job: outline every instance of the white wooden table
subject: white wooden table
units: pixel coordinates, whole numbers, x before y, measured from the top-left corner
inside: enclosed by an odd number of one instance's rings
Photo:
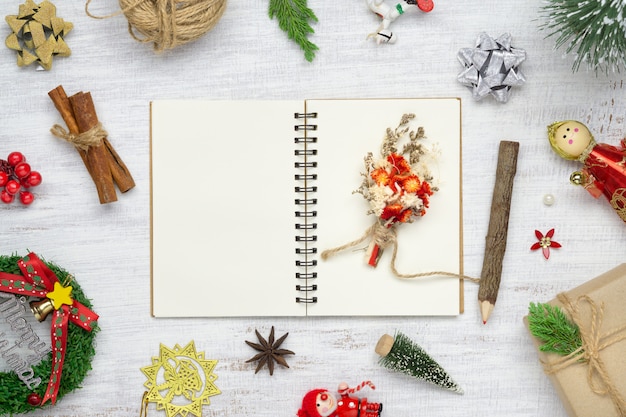
[[[96,359],[81,389],[33,416],[138,416],[145,379],[139,368],[150,364],[161,343],[171,347],[193,340],[207,358],[218,359],[216,385],[223,391],[202,411],[205,416],[294,416],[306,391],[317,386],[334,389],[341,380],[353,385],[370,378],[378,390],[364,393],[370,400],[385,403],[385,416],[565,416],[563,408],[540,365],[522,321],[530,301],[544,301],[623,262],[626,228],[605,201],[597,201],[569,183],[569,175],[576,167],[553,154],[545,137],[548,123],[570,117],[587,123],[600,141],[616,144],[626,133],[623,75],[572,74],[571,63],[539,29],[541,1],[470,1],[437,0],[433,13],[403,16],[391,26],[400,38],[395,45],[377,45],[365,37],[379,23],[362,2],[309,1],[319,19],[312,41],[320,48],[313,63],[306,62],[297,46],[267,16],[267,0],[231,1],[217,28],[196,42],[160,55],[129,37],[123,16],[97,21],[86,16],[82,1],[57,0],[58,15],[76,25],[66,39],[73,53],[70,58],[56,58],[51,71],[35,71],[34,67],[17,68],[13,51],[0,50],[0,158],[15,150],[21,151],[45,177],[32,207],[0,206],[0,254],[35,252],[73,272],[101,315]],[[499,140],[521,142],[501,289],[495,309],[487,325],[482,325],[476,300],[478,285],[465,284],[466,313],[454,318],[408,318],[155,319],[150,317],[149,222],[149,101],[162,98],[285,99],[321,97],[459,97],[463,99],[463,136],[465,273],[478,277],[481,271]],[[52,125],[61,121],[46,93],[61,83],[68,93],[90,90],[109,138],[133,174],[138,186],[111,205],[99,205],[93,184],[76,152],[48,132]],[[497,104],[490,96],[477,103],[456,79],[461,67],[455,55],[461,47],[472,47],[481,30],[495,37],[510,31],[515,46],[525,49],[529,57],[521,66],[528,83],[514,91],[508,104]],[[435,358],[466,391],[461,396],[380,368],[373,348],[380,335],[398,330],[410,336]],[[244,341],[255,340],[254,328],[266,335],[274,324],[277,334],[290,333],[283,346],[297,353],[287,359],[292,368],[254,374],[255,365],[243,363],[255,353]],[[554,227],[562,249],[554,250],[549,260],[530,250],[536,228],[544,232]],[[116,0],[97,0],[91,8],[103,15],[117,9]],[[2,1],[0,15],[16,14],[20,0]],[[173,175],[188,149],[181,145],[179,156],[172,155]],[[555,205],[548,207],[541,202],[546,193],[554,194]],[[150,405],[148,416],[166,415]],[[207,303],[220,294],[207,294]],[[171,195],[184,204],[185,196]]]

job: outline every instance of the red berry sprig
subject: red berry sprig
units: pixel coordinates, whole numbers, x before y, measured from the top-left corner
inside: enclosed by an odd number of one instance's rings
[[[42,177],[40,173],[32,170],[22,153],[18,152],[12,152],[7,156],[7,161],[0,159],[0,187],[4,187],[0,192],[0,200],[4,203],[8,204],[14,201],[17,195],[21,203],[25,205],[31,204],[34,200],[34,194],[28,189],[39,185],[42,181]]]

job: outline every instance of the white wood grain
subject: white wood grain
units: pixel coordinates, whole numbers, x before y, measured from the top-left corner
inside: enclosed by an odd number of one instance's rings
[[[400,38],[397,44],[377,46],[365,37],[379,23],[363,2],[309,1],[319,19],[313,41],[321,48],[312,64],[305,61],[301,52],[267,16],[267,0],[232,1],[216,29],[193,44],[160,55],[129,37],[123,16],[98,21],[86,17],[82,1],[57,0],[58,14],[76,25],[66,39],[73,53],[69,58],[55,58],[51,72],[16,67],[13,51],[0,50],[0,157],[14,150],[22,151],[44,178],[32,207],[0,206],[0,254],[34,251],[72,271],[100,313],[102,330],[97,339],[97,356],[82,389],[32,416],[138,416],[145,378],[139,370],[158,354],[160,344],[185,344],[192,339],[208,358],[218,359],[216,384],[222,391],[203,411],[204,416],[294,416],[306,391],[317,386],[334,389],[341,380],[353,385],[370,378],[378,389],[363,395],[386,405],[383,415],[444,417],[488,415],[565,417],[565,413],[539,363],[522,322],[530,301],[544,301],[623,262],[626,227],[603,200],[595,200],[567,182],[576,165],[559,159],[549,148],[544,128],[557,119],[576,118],[588,124],[600,141],[616,144],[626,133],[623,75],[571,74],[570,63],[539,30],[541,1],[437,1],[433,13],[403,16],[391,26]],[[482,264],[499,140],[517,140],[521,144],[512,205],[502,283],[497,305],[487,325],[481,323],[476,301],[478,285],[466,284],[466,313],[456,318],[154,319],[149,316],[149,100],[164,98],[256,99],[297,99],[321,97],[426,97],[457,96],[463,98],[465,273],[478,277]],[[91,90],[99,116],[116,148],[135,177],[137,186],[113,204],[101,206],[89,176],[76,152],[48,132],[51,125],[62,122],[46,93],[61,83],[68,93]],[[495,37],[510,31],[514,45],[527,50],[528,58],[521,67],[528,81],[503,106],[490,98],[475,103],[468,90],[455,80],[461,68],[455,56],[460,47],[471,47],[482,30]],[[386,370],[377,365],[374,346],[380,334],[401,330],[430,352],[466,391],[460,396]],[[255,327],[266,335],[273,324],[278,334],[290,332],[284,346],[297,354],[287,359],[292,368],[254,374],[254,365],[243,363],[255,353],[243,341],[253,340]],[[544,232],[553,226],[562,248],[553,251],[549,262],[530,250],[536,228]],[[172,159],[172,174],[184,178],[185,154],[194,150],[182,148]],[[117,9],[116,0],[93,1],[93,11],[105,14]],[[0,15],[16,14],[19,1],[0,2]],[[552,193],[557,201],[549,208],[541,203],[544,193]],[[230,143],[225,152],[239,152],[238,143]],[[172,193],[172,198],[185,205],[185,196]],[[149,416],[165,415],[150,405]],[[207,304],[220,295],[208,293]],[[220,155],[207,155],[207,163]]]

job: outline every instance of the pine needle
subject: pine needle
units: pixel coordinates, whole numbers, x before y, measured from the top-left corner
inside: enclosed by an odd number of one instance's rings
[[[544,352],[552,352],[564,356],[568,355],[581,347],[582,341],[578,326],[571,321],[559,307],[543,303],[530,303],[529,309],[528,322],[531,334],[543,342],[539,349]]]
[[[573,72],[577,72],[583,62],[596,72],[600,71],[606,73],[610,71],[619,72],[620,67],[626,67],[626,11],[623,0],[547,0],[542,12],[548,21],[539,27],[550,32],[546,37],[556,37],[556,49],[564,46],[567,54],[574,54],[575,60],[572,67]]]
[[[308,39],[308,35],[315,33],[310,23],[319,21],[312,10],[308,8],[306,0],[270,0],[269,5],[269,18],[277,17],[280,29],[286,32],[289,38],[295,41],[301,47],[304,52],[305,59],[310,62],[315,58],[315,51],[319,48]]]

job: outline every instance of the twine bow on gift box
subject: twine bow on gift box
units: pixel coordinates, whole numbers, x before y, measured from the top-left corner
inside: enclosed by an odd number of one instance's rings
[[[63,285],[55,274],[34,253],[30,253],[17,262],[22,275],[0,272],[0,291],[18,295],[45,298],[47,303],[53,310],[51,328],[52,368],[49,382],[41,405],[50,400],[54,405],[59,390],[63,365],[65,359],[69,321],[85,330],[91,331],[99,316],[82,304],[71,297],[72,286]],[[41,315],[40,322],[44,319],[46,315]]]
[[[579,328],[582,345],[567,355],[563,356],[555,361],[543,363],[544,369],[547,374],[554,374],[572,365],[583,361],[587,363],[587,381],[591,390],[595,393],[602,396],[608,395],[621,416],[626,416],[626,402],[620,393],[608,374],[606,366],[600,356],[600,352],[607,347],[626,339],[626,324],[602,333],[602,324],[604,316],[604,307],[603,302],[598,306],[588,295],[579,296],[574,302],[566,294],[562,293],[557,296],[558,301],[563,304],[563,308],[570,316],[574,324]],[[581,314],[582,303],[588,305],[590,316]],[[589,317],[589,321],[585,321],[585,317]]]

